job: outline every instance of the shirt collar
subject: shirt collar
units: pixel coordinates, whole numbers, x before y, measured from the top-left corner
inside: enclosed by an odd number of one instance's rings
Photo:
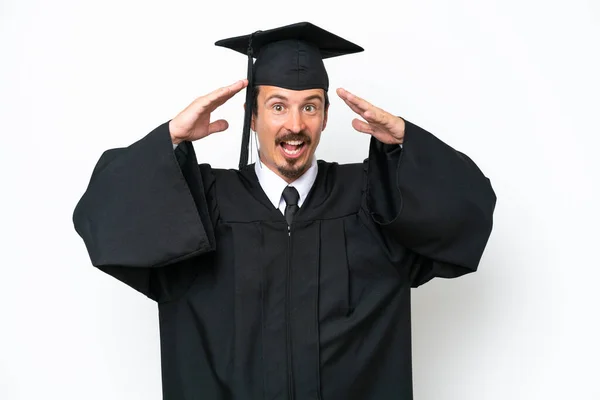
[[[307,171],[296,180],[289,184],[269,168],[259,161],[255,162],[255,173],[263,190],[275,208],[279,208],[283,191],[288,186],[292,186],[297,189],[300,197],[298,205],[301,207],[312,187],[316,179],[318,170],[317,162],[315,157],[313,157],[311,165]]]

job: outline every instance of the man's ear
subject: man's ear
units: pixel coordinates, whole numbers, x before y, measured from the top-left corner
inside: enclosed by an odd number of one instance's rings
[[[328,104],[325,109],[324,112],[324,117],[322,125],[322,130],[326,130],[325,129],[327,125],[328,117],[328,111],[330,104]]]

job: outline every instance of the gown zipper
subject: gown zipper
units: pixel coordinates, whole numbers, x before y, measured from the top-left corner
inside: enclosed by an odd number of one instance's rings
[[[286,299],[285,304],[286,332],[288,379],[288,400],[294,400],[293,389],[293,371],[291,341],[290,316],[291,286],[290,280],[291,274],[291,254],[292,250],[291,233],[291,228],[288,224],[288,244],[287,259],[286,282]]]

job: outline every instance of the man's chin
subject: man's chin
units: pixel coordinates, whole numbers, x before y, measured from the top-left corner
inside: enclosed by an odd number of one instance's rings
[[[277,167],[279,173],[284,177],[288,179],[297,179],[308,169],[309,165],[305,160],[290,160],[284,164],[279,164]]]

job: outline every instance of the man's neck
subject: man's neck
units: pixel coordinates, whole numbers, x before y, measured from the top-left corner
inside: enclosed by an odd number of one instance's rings
[[[309,164],[304,166],[304,170],[298,175],[294,177],[288,177],[282,174],[281,173],[275,166],[272,166],[264,162],[263,161],[261,156],[259,156],[259,161],[262,167],[266,167],[268,168],[274,173],[282,179],[289,184],[290,184],[297,180],[298,179],[307,172],[312,164],[310,162]]]
[[[275,208],[282,208],[282,193],[286,186],[293,186],[298,190],[300,197],[299,204],[301,207],[304,200],[305,200],[312,187],[315,182],[318,172],[317,159],[313,156],[310,166],[304,173],[294,180],[288,180],[281,176],[276,169],[270,168],[258,160],[254,165],[255,172],[261,187]]]

